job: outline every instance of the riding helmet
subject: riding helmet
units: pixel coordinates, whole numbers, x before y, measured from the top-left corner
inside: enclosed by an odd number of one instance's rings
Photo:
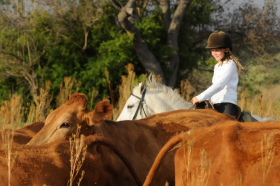
[[[232,42],[230,36],[226,33],[222,31],[216,31],[212,33],[209,37],[207,42],[207,46],[205,48],[211,49],[224,48],[230,48],[231,52],[233,48],[232,46]]]

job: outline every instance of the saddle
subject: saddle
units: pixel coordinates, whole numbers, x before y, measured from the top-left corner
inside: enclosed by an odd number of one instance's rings
[[[253,118],[250,111],[244,110],[242,111],[240,107],[237,105],[236,104],[237,108],[237,114],[236,119],[241,122],[248,122],[257,121],[257,120]],[[214,106],[207,100],[196,104],[195,107],[195,109],[205,109],[210,108],[214,109]]]

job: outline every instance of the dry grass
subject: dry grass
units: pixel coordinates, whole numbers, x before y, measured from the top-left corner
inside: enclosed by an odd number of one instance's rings
[[[10,100],[7,100],[3,101],[1,106],[0,107],[0,124],[2,128],[17,128],[17,126],[20,126],[23,122],[24,110],[22,106],[23,102],[23,99],[20,95],[14,94],[10,96]]]
[[[274,134],[268,135],[270,136],[264,135],[264,136],[261,142],[262,161],[262,165],[263,179],[263,184],[264,184],[268,173],[269,173],[275,153],[274,140]]]
[[[8,101],[4,101],[2,102],[2,106],[0,108],[0,121],[1,127],[2,147],[4,148],[6,157],[7,158],[8,176],[8,186],[10,186],[11,175],[11,171],[17,154],[16,152],[12,152],[13,144],[14,131],[22,125],[23,119],[23,110],[22,105],[23,101],[21,96],[14,94],[10,96],[10,100]]]
[[[190,180],[191,182],[191,169],[190,171],[191,163],[191,157],[193,152],[194,146],[194,140],[193,142],[191,135],[192,137],[192,130],[191,130],[187,132],[188,136],[189,136],[188,139],[189,140],[185,140],[184,138],[183,144],[188,144],[187,152],[188,153],[184,152],[184,164],[188,165],[187,166],[187,180]]]
[[[2,147],[4,148],[6,157],[7,158],[8,176],[8,186],[10,186],[11,176],[11,171],[17,155],[17,153],[16,151],[12,151],[13,147],[13,143],[14,131],[16,129],[12,128],[8,130],[2,130]]]
[[[208,181],[210,177],[211,172],[212,164],[209,158],[208,157],[207,153],[204,148],[200,150],[200,166],[195,170],[191,170],[192,158],[195,142],[193,139],[192,134],[192,130],[190,131],[188,131],[188,138],[181,143],[186,144],[187,144],[187,152],[184,153],[184,162],[183,164],[187,166],[186,168],[187,172],[186,177],[187,175],[187,184],[185,185],[192,186],[206,186],[208,185]]]
[[[114,114],[113,118],[115,121],[121,112],[127,100],[130,96],[133,89],[135,85],[135,76],[134,67],[132,64],[128,64],[126,67],[128,74],[127,76],[122,76],[122,83],[119,87],[119,99],[118,104],[115,108],[114,110]]]
[[[178,91],[183,99],[187,101],[192,99],[192,95],[193,96],[195,92],[195,88],[192,85],[189,80],[182,80],[180,84],[180,89]]]
[[[85,171],[80,169],[82,167],[87,151],[87,147],[84,143],[84,138],[85,138],[82,134],[80,138],[78,137],[80,133],[80,127],[78,127],[76,133],[72,135],[72,136],[70,139],[70,163],[71,167],[70,174],[70,178],[67,185],[69,186],[76,185],[76,183],[74,183],[75,180],[78,176],[80,172],[79,180],[78,178],[77,186],[79,186],[82,180],[85,173]]]
[[[268,89],[262,89],[262,93],[254,96],[255,97],[249,98],[246,96],[246,92],[241,94],[241,99],[239,102],[239,104],[243,110],[247,110],[251,112],[251,113],[259,116],[263,118],[269,118],[269,117],[277,119],[275,120],[280,120],[280,96],[279,92],[280,90],[280,86],[275,86],[275,87]]]
[[[0,109],[0,122],[2,142],[2,146],[5,150],[6,158],[7,156],[8,176],[8,182],[10,186],[11,174],[12,167],[17,155],[17,152],[12,152],[13,146],[13,139],[15,130],[24,126],[32,123],[36,121],[44,121],[46,116],[50,111],[50,103],[52,100],[52,95],[50,92],[51,82],[46,82],[45,87],[40,89],[40,94],[38,98],[36,104],[29,104],[27,109],[23,107],[23,98],[19,95],[15,94],[11,95],[9,100],[3,100]],[[74,136],[70,139],[71,165],[71,171],[70,176],[69,185],[72,185],[76,177],[77,177],[82,164],[85,157],[86,149],[84,145],[83,138],[79,139]],[[60,87],[60,95],[57,102],[62,104],[66,102],[69,98],[73,91],[73,87],[74,83],[78,88],[80,84],[76,82],[71,78],[65,78],[64,83]],[[83,177],[84,172],[82,170],[80,177],[78,181],[78,186],[81,181]],[[27,118],[25,122],[24,115],[26,112]],[[97,95],[93,94],[92,98]]]
[[[32,103],[30,104],[28,109],[25,109],[28,111],[28,115],[26,123],[29,124],[33,123],[37,121],[44,121],[46,116],[50,111],[50,105],[52,98],[52,94],[50,94],[51,82],[49,81],[47,81],[45,85],[45,87],[40,89],[40,94],[38,98],[37,99],[37,103],[36,105]]]
[[[75,78],[69,77],[65,77],[64,80],[64,82],[60,84],[60,92],[56,100],[56,107],[60,107],[60,106],[68,101],[71,95],[72,94],[79,91],[82,84],[81,82],[76,80]]]
[[[187,172],[186,174],[187,178],[186,181],[188,186],[206,186],[208,185],[208,181],[211,175],[212,163],[205,150],[203,149],[200,150],[200,166],[194,170],[195,169],[190,169],[192,162],[193,151],[195,143],[196,142],[192,140],[192,133],[190,130],[188,133],[188,139],[183,141],[182,144],[187,144],[187,150],[185,147],[186,152],[184,153],[183,164],[187,166],[186,168]],[[261,152],[261,161],[262,177],[262,181],[261,185],[266,185],[266,181],[267,177],[268,174],[271,169],[272,163],[275,157],[275,152],[276,154],[274,139],[275,134],[271,134],[269,135],[265,134],[262,139],[261,142],[260,146]],[[241,186],[243,185],[242,181],[243,177],[241,173],[240,173],[236,175],[236,182],[237,186]],[[223,182],[220,186],[224,186]]]

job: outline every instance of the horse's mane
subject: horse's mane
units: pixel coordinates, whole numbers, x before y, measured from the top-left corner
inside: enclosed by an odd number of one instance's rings
[[[190,104],[184,100],[177,91],[157,81],[157,79],[152,75],[151,75],[146,79],[145,83],[141,83],[136,86],[133,91],[138,92],[142,92],[142,89],[145,88],[148,90],[157,91],[167,95],[168,99],[169,99],[173,102],[178,102],[176,101],[180,100],[180,102],[186,102],[186,104]],[[192,106],[191,104],[190,106]]]
[[[159,91],[160,91],[170,94],[175,94],[180,95],[172,89],[172,88],[165,85],[157,81],[154,77],[150,75],[143,84],[142,82],[135,86],[134,90],[132,91],[138,92],[142,92],[142,89],[145,88],[148,90]]]

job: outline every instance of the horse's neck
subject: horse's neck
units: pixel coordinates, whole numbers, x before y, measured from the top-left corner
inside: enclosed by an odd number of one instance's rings
[[[170,91],[171,92],[160,92],[157,94],[150,93],[149,102],[152,104],[146,103],[153,109],[151,110],[157,111],[156,113],[164,112],[169,111],[181,109],[189,109],[192,105],[191,103],[187,102],[179,95],[174,92]]]

